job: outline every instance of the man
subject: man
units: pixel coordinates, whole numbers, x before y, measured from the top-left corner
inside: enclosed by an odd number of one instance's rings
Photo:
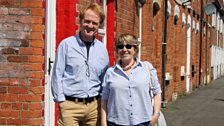
[[[82,11],[81,11],[79,16],[80,20],[80,32],[76,36],[72,36],[65,39],[61,42],[58,48],[52,75],[52,93],[54,97],[55,102],[59,103],[60,112],[60,116],[58,122],[59,125],[68,126],[79,126],[77,125],[86,126],[96,126],[100,124],[100,106],[100,102],[99,98],[102,80],[106,70],[108,68],[109,64],[108,52],[104,44],[95,38],[95,36],[101,24],[103,23],[105,16],[102,9],[99,5],[95,3],[91,3],[91,4]]]

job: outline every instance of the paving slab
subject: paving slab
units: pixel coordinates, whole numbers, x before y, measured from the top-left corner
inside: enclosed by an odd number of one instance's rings
[[[220,78],[213,81],[207,85],[202,86],[191,93],[178,99],[175,101],[167,104],[166,108],[161,109],[163,112],[167,122],[167,126],[224,126],[224,77],[220,77]]]

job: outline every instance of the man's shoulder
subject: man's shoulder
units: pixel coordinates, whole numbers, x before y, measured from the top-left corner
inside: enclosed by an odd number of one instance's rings
[[[95,43],[101,46],[105,46],[103,42],[97,39],[95,39]]]
[[[65,38],[60,42],[59,46],[65,46],[70,45],[76,41],[75,36],[70,36],[66,38]]]
[[[97,52],[99,52],[103,51],[103,53],[106,53],[107,51],[106,45],[104,43],[97,39],[95,39],[95,43],[93,44],[95,44],[97,49],[102,50]]]
[[[68,43],[73,42],[74,42],[75,38],[74,34],[73,36],[70,36],[62,40],[62,42]]]

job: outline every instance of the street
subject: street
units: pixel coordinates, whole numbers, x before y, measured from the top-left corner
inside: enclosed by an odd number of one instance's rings
[[[224,77],[220,78],[205,86],[201,86],[200,88],[195,90],[190,94],[189,94],[180,98],[176,101],[167,104],[166,108],[161,109],[164,113],[167,122],[167,126],[224,126]]]

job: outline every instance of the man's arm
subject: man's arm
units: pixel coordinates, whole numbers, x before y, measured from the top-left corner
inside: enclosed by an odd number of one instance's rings
[[[62,83],[62,79],[65,68],[65,43],[61,43],[58,48],[55,60],[54,65],[52,72],[52,77],[51,84],[52,94],[54,98],[54,101],[57,102],[61,102],[65,101],[65,97],[63,91]]]

